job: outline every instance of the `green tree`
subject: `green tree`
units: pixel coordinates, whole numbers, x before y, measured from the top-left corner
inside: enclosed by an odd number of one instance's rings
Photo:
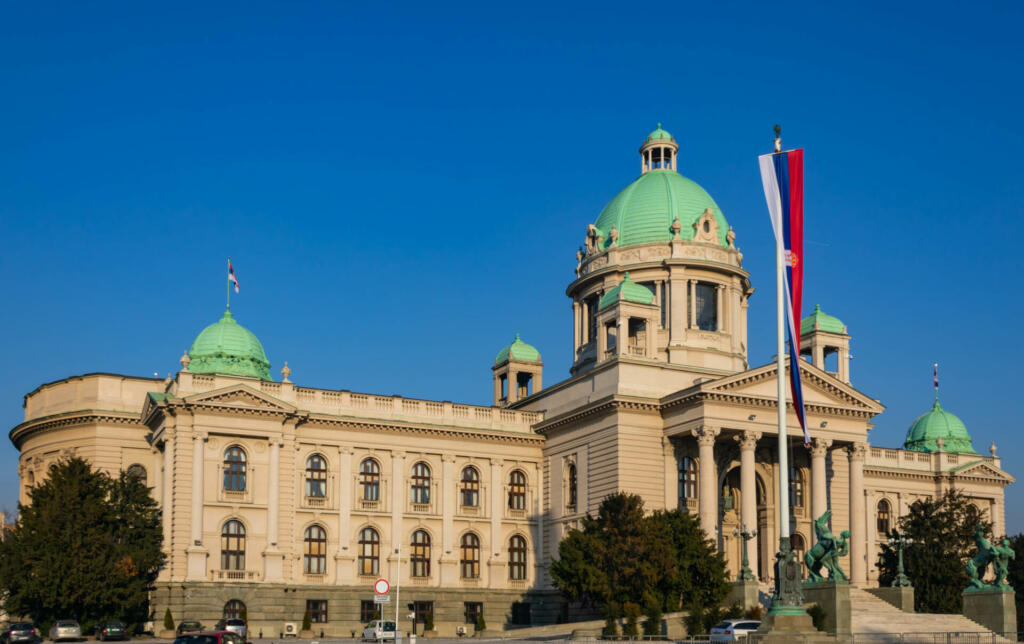
[[[163,625],[165,630],[175,630],[175,624],[169,607],[166,608],[163,620]]]
[[[1016,591],[1015,598],[1017,611],[1017,631],[1024,631],[1024,534],[1019,534],[1008,538],[1015,553],[1015,557],[1009,561],[1007,581]]]
[[[598,608],[609,618],[623,617],[625,603],[642,600],[645,606],[656,604],[663,610],[678,610],[681,605],[694,601],[707,605],[720,603],[728,591],[724,561],[693,519],[680,511],[657,512],[650,516],[644,516],[642,499],[636,495],[620,493],[604,498],[596,517],[586,516],[581,530],[572,530],[559,546],[559,560],[552,563],[551,572],[556,585],[569,600]]]
[[[103,619],[115,617],[133,625],[150,619],[148,593],[165,558],[161,550],[162,530],[159,511],[146,486],[135,477],[122,472],[116,479],[92,468],[82,458],[69,458],[52,465],[45,480],[29,490],[30,504],[19,507],[20,518],[14,529],[0,545],[0,590],[8,613],[29,615],[45,631],[54,620],[69,615],[75,615],[86,632]]]
[[[937,499],[927,499],[916,501],[910,506],[908,514],[898,520],[899,532],[914,541],[904,549],[904,568],[915,589],[915,611],[926,613],[959,613],[961,609],[961,591],[969,585],[965,564],[977,551],[973,536],[976,525],[981,522],[987,538],[991,538],[992,523],[985,520],[984,513],[975,506],[958,490],[952,489]],[[895,548],[883,542],[879,563],[881,586],[888,586],[895,577],[897,570],[897,553]]]
[[[303,616],[301,630],[304,631],[310,631],[312,626],[311,619],[311,613],[307,610]]]

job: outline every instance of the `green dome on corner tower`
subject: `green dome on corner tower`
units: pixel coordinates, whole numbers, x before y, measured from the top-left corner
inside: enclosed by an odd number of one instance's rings
[[[540,362],[540,353],[536,348],[522,341],[517,333],[513,342],[501,350],[497,355],[494,362],[496,366],[501,364],[511,359],[519,361]]]
[[[674,238],[673,227],[678,228],[680,238],[685,241],[694,240],[697,233],[695,226],[705,212],[710,212],[717,226],[716,240],[719,246],[728,247],[728,224],[716,202],[700,185],[676,171],[678,145],[673,136],[661,128],[660,123],[658,128],[649,134],[640,148],[642,160],[642,174],[617,194],[602,210],[594,225],[596,237],[602,237],[601,250],[609,248],[613,242],[620,247],[656,242],[668,242]]]
[[[941,408],[937,398],[932,409],[915,420],[908,430],[904,448],[909,451],[926,452],[934,452],[939,451],[938,440],[942,440],[942,452],[977,454],[972,445],[972,441],[963,422],[955,415]]]
[[[227,309],[219,321],[206,327],[196,338],[188,351],[189,360],[187,370],[194,373],[235,375],[270,380],[270,365],[261,343],[252,332],[236,322],[230,311]]]

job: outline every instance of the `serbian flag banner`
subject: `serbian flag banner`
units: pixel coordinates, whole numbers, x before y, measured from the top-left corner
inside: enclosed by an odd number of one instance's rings
[[[229,268],[228,279],[234,286],[235,293],[239,293],[240,291],[239,283],[236,276],[231,263],[229,259]]]
[[[777,243],[781,245],[784,251],[785,271],[784,279],[786,304],[786,313],[790,360],[790,382],[795,410],[804,435],[805,443],[810,444],[810,437],[806,422],[799,366],[800,354],[800,337],[797,329],[801,319],[803,268],[803,149],[798,149],[759,156],[759,162],[765,195]]]

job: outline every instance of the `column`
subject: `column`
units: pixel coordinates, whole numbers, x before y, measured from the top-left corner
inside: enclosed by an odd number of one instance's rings
[[[405,452],[392,452],[392,509],[391,534],[388,542],[391,548],[391,554],[386,558],[391,562],[390,579],[392,583],[396,583],[401,573],[401,562],[396,559],[396,552],[403,539],[402,521],[404,509],[405,487],[404,477],[405,471],[404,466]],[[402,556],[407,556],[407,551]]]
[[[695,290],[696,284],[695,280],[687,280],[688,288],[688,304],[687,304],[689,311],[689,328],[696,328],[696,317],[695,294]]]
[[[718,285],[716,288],[716,299],[717,321],[717,326],[716,331],[721,332],[727,332],[727,328],[725,310],[725,289],[723,285]]]
[[[338,526],[338,555],[347,555],[351,540],[349,522],[353,497],[352,488],[353,479],[352,470],[352,448],[347,446],[338,446],[338,481],[337,488],[339,515]]]
[[[877,580],[877,574],[874,568],[873,562],[877,560],[877,554],[875,541],[876,529],[876,522],[875,512],[877,504],[874,493],[865,491],[866,500],[865,505],[866,547],[867,558],[866,563],[866,572],[868,579]],[[895,518],[893,518],[893,525],[895,525]]]
[[[720,430],[713,427],[703,426],[694,431],[699,447],[699,514],[700,524],[709,539],[717,543],[717,532],[716,528],[718,509],[716,468],[714,457],[714,444]]]
[[[993,535],[996,540],[1001,540],[1005,534],[1005,514],[1003,496],[998,496],[993,501],[991,512],[991,517],[993,525]],[[894,524],[896,518],[894,517]]]
[[[825,369],[824,348],[820,343],[814,343],[812,350],[812,364],[816,367],[823,370]]]
[[[753,530],[757,528],[756,481],[755,464],[755,450],[762,433],[748,430],[743,432],[738,438],[741,451],[741,524],[745,530]],[[756,546],[748,549],[749,565],[756,578],[759,570]]]
[[[581,332],[580,309],[580,302],[574,301],[572,306],[573,314],[574,357],[581,344]]]
[[[506,505],[504,501],[503,474],[504,459],[494,458],[490,460],[491,513],[490,517],[491,531],[489,540],[488,575],[486,582],[490,588],[504,582],[505,578],[502,574],[503,560],[501,556],[503,545],[501,535],[501,523]]]
[[[677,279],[673,278],[670,282],[671,295],[669,299],[670,313],[669,320],[670,340],[670,344],[682,344],[683,338],[686,326],[686,294],[687,282],[682,279]]]
[[[826,512],[828,508],[827,498],[827,476],[826,459],[833,440],[817,438],[810,449],[811,457],[811,519],[815,520]],[[817,537],[813,534],[811,546],[817,541]]]
[[[849,495],[850,499],[851,535],[850,561],[851,573],[850,577],[852,583],[862,585],[866,583],[866,528],[865,524],[863,466],[867,448],[865,443],[852,444],[848,449],[850,470],[850,488]]]
[[[663,457],[664,479],[664,506],[665,510],[673,510],[679,508],[679,502],[677,486],[678,484],[678,464],[675,453],[675,447],[670,438],[662,437]]]
[[[838,352],[838,377],[842,382],[850,383],[849,362],[850,358],[848,349],[840,348]]]
[[[202,542],[203,530],[204,484],[204,447],[206,438],[200,434],[194,433],[193,439],[192,488],[190,532],[191,547],[200,546]]]
[[[164,552],[168,554],[172,552],[172,517],[173,483],[174,479],[173,472],[173,450],[174,436],[165,430],[163,445],[163,475],[162,480],[163,484],[161,508],[162,513],[163,535],[164,542],[163,546]],[[163,569],[169,576],[170,566],[170,555],[167,564]]]
[[[495,375],[493,379],[494,383],[494,404],[498,405],[501,398],[501,376]]]
[[[580,306],[581,310],[581,318],[580,322],[581,336],[581,344],[589,343],[590,333],[589,325],[590,323],[591,317],[587,300],[583,300]]]
[[[441,490],[442,514],[442,538],[440,558],[440,573],[439,578],[443,586],[458,583],[457,570],[458,557],[453,556],[454,549],[454,516],[457,510],[459,497],[458,480],[455,464],[457,458],[451,454],[443,454],[442,459],[442,486]]]
[[[544,545],[544,510],[543,501],[544,497],[543,472],[542,463],[536,463],[534,467],[534,478],[536,482],[536,496],[533,509],[533,515],[535,519],[535,529],[533,533],[533,549],[536,554],[534,558],[535,575],[534,579],[537,586],[544,587],[545,583],[543,576],[545,558]]]
[[[279,539],[280,476],[280,457],[281,437],[272,437],[270,441],[269,449],[268,502],[267,537],[269,548],[276,549]]]

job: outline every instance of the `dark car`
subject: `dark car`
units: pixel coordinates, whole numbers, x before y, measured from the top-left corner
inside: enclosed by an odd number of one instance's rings
[[[245,640],[235,633],[228,631],[215,631],[183,635],[178,637],[174,640],[174,644],[245,644]]]
[[[116,640],[124,640],[128,639],[128,635],[127,630],[123,623],[115,620],[109,620],[98,624],[96,638],[101,641]]]
[[[41,635],[32,623],[28,622],[11,622],[9,626],[0,633],[0,641],[4,644],[17,644],[30,643],[34,644],[42,640]]]
[[[178,626],[176,630],[176,635],[179,637],[186,634],[196,634],[203,631],[203,627],[200,622],[193,620],[183,620]]]

